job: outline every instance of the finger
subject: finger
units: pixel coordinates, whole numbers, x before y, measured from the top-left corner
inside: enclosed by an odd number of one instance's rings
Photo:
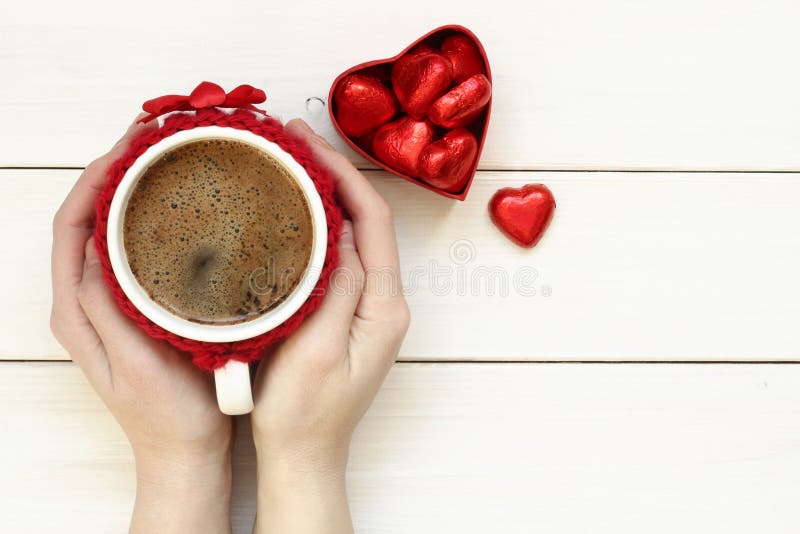
[[[134,122],[122,137],[115,144],[110,151],[89,164],[63,202],[56,215],[57,229],[64,229],[75,228],[84,229],[91,226],[93,219],[95,199],[107,181],[107,172],[111,164],[125,152],[131,139],[135,136],[157,127],[156,123],[138,124]]]
[[[102,267],[92,238],[86,243],[85,252],[86,261],[78,292],[78,303],[105,347],[112,373],[127,369],[130,362],[121,355],[135,352],[137,360],[133,364],[144,366],[148,364],[146,354],[156,351],[147,351],[147,347],[159,343],[139,329],[135,323],[122,312],[104,280]],[[129,347],[139,347],[132,352]]]
[[[105,184],[109,165],[127,149],[128,143],[132,137],[155,127],[154,123],[139,125],[134,123],[122,138],[117,142],[109,153],[89,164],[65,199],[55,216],[53,226],[52,275],[53,281],[54,301],[60,303],[65,300],[73,300],[83,269],[85,243],[93,231],[94,203],[99,192]]]
[[[309,145],[317,161],[331,172],[338,193],[345,208],[356,224],[363,219],[376,219],[385,205],[385,201],[364,176],[341,154],[337,152],[325,139],[318,135],[303,121],[299,119],[293,119],[286,124],[286,131],[288,135],[305,140]]]
[[[51,314],[50,324],[52,332],[60,344],[66,349],[74,363],[79,367],[95,390],[102,396],[109,388],[111,384],[111,377],[108,359],[102,342],[76,300],[74,308],[58,310],[54,308]]]
[[[78,303],[77,292],[82,278],[84,263],[84,247],[92,232],[93,210],[94,199],[105,180],[106,170],[111,161],[127,148],[127,142],[132,136],[156,126],[152,125],[145,127],[131,127],[110,153],[89,166],[79,179],[56,214],[53,224],[52,273],[53,305],[51,315],[51,329],[58,340],[68,351],[97,388],[102,379],[108,379],[108,363],[100,340]]]
[[[364,271],[356,247],[352,223],[345,220],[342,230],[339,245],[339,263],[336,269],[332,272],[323,302],[318,310],[312,317],[314,322],[328,324],[332,330],[347,332],[362,294],[364,283]]]
[[[307,141],[317,161],[331,172],[335,182],[337,192],[344,207],[353,219],[355,240],[366,276],[364,292],[365,298],[359,311],[372,316],[372,311],[379,312],[384,305],[394,305],[393,301],[403,297],[400,282],[399,260],[393,218],[388,204],[363,175],[342,155],[338,153],[322,138],[314,133],[305,122],[295,119],[286,124],[287,133]]]
[[[356,247],[351,221],[345,221],[343,226],[339,244],[339,265],[332,273],[324,299],[317,311],[305,320],[296,334],[290,338],[289,342],[300,343],[307,343],[331,349],[331,353],[323,352],[326,356],[338,358],[344,355],[335,353],[334,347],[346,346],[354,314],[362,294],[364,281],[364,273]],[[310,353],[320,352],[297,346],[296,351]]]
[[[349,355],[352,375],[358,377],[366,383],[373,384],[380,384],[395,362],[409,325],[410,319],[408,308],[404,300],[398,300],[397,305],[379,316],[374,318],[354,317],[351,329],[351,339],[362,342],[350,343]]]

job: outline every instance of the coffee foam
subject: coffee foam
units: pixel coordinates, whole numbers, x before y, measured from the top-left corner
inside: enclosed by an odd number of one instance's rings
[[[303,192],[289,171],[269,154],[244,142],[224,139],[210,139],[186,143],[167,152],[143,173],[133,191],[126,207],[123,231],[125,250],[131,270],[139,283],[153,300],[177,316],[202,324],[232,324],[252,320],[280,304],[296,287],[308,265],[313,237],[311,214]]]

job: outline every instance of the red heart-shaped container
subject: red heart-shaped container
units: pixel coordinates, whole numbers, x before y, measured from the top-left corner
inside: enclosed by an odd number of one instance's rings
[[[469,176],[461,190],[452,192],[437,188],[420,179],[393,168],[376,158],[371,146],[372,136],[368,135],[360,138],[352,138],[345,133],[337,119],[337,104],[335,94],[341,82],[349,75],[358,74],[376,78],[391,88],[391,73],[393,65],[417,46],[430,46],[438,49],[445,39],[456,34],[460,34],[468,38],[476,47],[484,64],[486,77],[492,81],[490,68],[486,52],[478,38],[468,29],[459,25],[446,25],[435,29],[424,35],[409,45],[393,58],[368,61],[347,69],[334,80],[329,93],[329,112],[333,125],[341,136],[353,149],[375,165],[408,181],[447,197],[461,200],[465,199],[475,175],[485,140],[491,112],[491,98],[475,120],[468,125],[467,129],[471,131],[478,142],[477,154],[469,172]],[[446,130],[438,128],[434,141],[442,138]]]

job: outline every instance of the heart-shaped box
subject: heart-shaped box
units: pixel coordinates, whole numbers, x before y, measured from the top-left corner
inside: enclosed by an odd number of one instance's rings
[[[490,68],[486,52],[478,38],[468,29],[459,25],[445,25],[432,30],[415,41],[394,57],[386,59],[374,60],[359,64],[344,71],[333,81],[329,94],[329,113],[334,126],[343,139],[358,153],[377,166],[408,181],[446,197],[462,200],[466,198],[477,169],[487,132],[492,104],[491,98],[477,117],[467,127],[477,139],[478,144],[477,153],[469,171],[468,177],[462,189],[456,192],[447,191],[436,187],[420,179],[390,167],[376,157],[372,149],[372,134],[359,138],[353,138],[347,135],[337,119],[336,91],[342,81],[350,75],[357,74],[377,79],[390,88],[391,71],[395,63],[417,47],[429,46],[438,49],[444,40],[450,36],[459,34],[467,37],[478,50],[484,65],[486,79],[492,81]],[[441,139],[446,130],[438,129],[433,141]]]

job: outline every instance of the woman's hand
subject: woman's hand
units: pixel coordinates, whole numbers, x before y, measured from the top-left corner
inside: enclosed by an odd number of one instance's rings
[[[193,366],[189,360],[164,342],[153,340],[122,313],[105,283],[92,238],[95,198],[104,185],[110,164],[124,152],[131,137],[155,124],[133,125],[111,151],[89,165],[79,179],[56,214],[53,226],[52,272],[53,296],[51,327],[57,339],[66,349],[122,427],[131,443],[136,461],[137,495],[130,532],[222,533],[231,531],[229,517],[231,474],[232,419],[220,413],[216,403],[212,379]]]
[[[372,401],[395,359],[409,323],[409,314],[400,283],[399,261],[391,209],[365,177],[302,121],[294,120],[287,123],[286,132],[308,141],[318,162],[334,174],[338,196],[353,222],[346,221],[340,241],[340,266],[333,274],[327,294],[321,306],[299,329],[260,364],[255,381],[255,410],[252,415],[254,438],[258,455],[258,507],[256,533],[320,534],[352,531],[345,491],[345,471],[352,432]]]

